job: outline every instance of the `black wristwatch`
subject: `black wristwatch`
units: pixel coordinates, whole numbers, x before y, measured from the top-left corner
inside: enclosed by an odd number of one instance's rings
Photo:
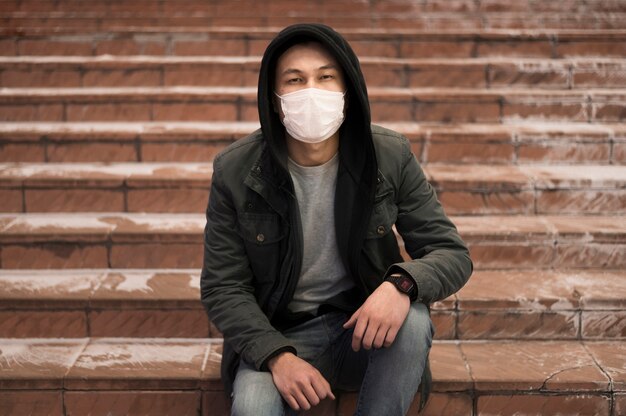
[[[417,288],[413,279],[401,273],[394,273],[389,275],[385,280],[395,285],[399,291],[408,295],[411,301],[417,300]]]

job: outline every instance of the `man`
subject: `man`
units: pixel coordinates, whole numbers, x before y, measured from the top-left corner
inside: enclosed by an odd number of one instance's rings
[[[261,129],[228,147],[216,157],[207,214],[204,261],[201,279],[202,300],[214,325],[224,334],[222,376],[226,391],[232,393],[234,415],[275,415],[312,408],[325,399],[334,399],[334,389],[359,390],[357,414],[368,415],[405,415],[422,382],[422,406],[427,398],[430,380],[427,362],[433,334],[428,305],[457,291],[467,280],[473,268],[468,251],[441,206],[410,150],[409,142],[399,134],[371,124],[367,91],[358,60],[346,40],[329,27],[316,24],[299,24],[286,28],[268,45],[261,64],[258,89],[258,103]],[[394,223],[413,261],[403,260],[392,228]]]

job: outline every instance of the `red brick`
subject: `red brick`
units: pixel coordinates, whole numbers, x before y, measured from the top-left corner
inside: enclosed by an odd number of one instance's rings
[[[175,41],[172,54],[180,56],[212,56],[216,55],[223,56],[243,56],[247,55],[246,46],[246,41],[243,39],[210,39],[202,41]]]
[[[371,65],[363,65],[363,70],[366,83],[369,87],[405,87],[407,84],[407,76],[403,68],[393,67],[387,65],[381,64],[377,66]]]
[[[156,414],[181,415],[196,415],[200,406],[200,392],[189,391],[155,392],[138,391],[120,392],[99,391],[87,392],[78,392],[70,391],[65,393],[66,416],[73,415],[77,416],[90,414],[94,416],[103,415],[143,415]]]
[[[593,103],[593,117],[592,117],[594,121],[612,122],[623,122],[626,118],[626,99],[620,103],[618,99],[617,102],[601,103]]]
[[[427,145],[425,152],[425,161],[432,163],[473,163],[506,164],[511,163],[514,157],[514,147],[512,143],[490,143],[486,142],[480,143],[440,143],[430,141]]]
[[[555,313],[540,311],[519,312],[511,311],[486,311],[466,312],[460,311],[458,325],[458,335],[460,339],[469,340],[474,339],[478,340],[483,339],[575,339],[579,331],[579,315],[575,312],[566,311]]]
[[[48,162],[133,162],[138,161],[138,157],[136,148],[134,144],[118,143],[96,143],[52,143],[47,146]]]
[[[225,393],[221,391],[209,391],[203,392],[202,399],[202,407],[203,415],[216,416],[230,416],[230,402],[229,398],[227,398]]]
[[[244,81],[244,72],[245,68],[240,64],[235,65],[214,65],[209,67],[197,69],[165,69],[164,74],[164,86],[215,86],[222,87],[231,86],[235,87],[248,85]],[[257,83],[249,84],[251,87]],[[256,72],[258,78],[258,68]]]
[[[499,244],[477,244],[471,245],[470,250],[472,259],[476,267],[481,269],[490,268],[501,268],[505,269],[526,268],[535,268],[539,267],[546,268],[551,267],[554,262],[555,252],[554,248],[549,245],[538,245],[540,244],[528,245]]]
[[[400,57],[405,58],[464,58],[471,57],[474,46],[473,41],[467,40],[460,40],[456,41],[425,41],[419,42],[403,41],[400,47]]]
[[[489,41],[482,41],[478,43],[477,56],[482,57],[502,56],[525,57],[551,58],[553,54],[552,47],[549,40],[545,39],[546,40],[532,41],[511,41],[503,42],[497,41],[493,42]]]
[[[479,102],[419,102],[416,107],[416,114],[413,120],[418,121],[449,122],[500,122],[500,105],[496,102]]]
[[[60,41],[38,40],[18,40],[18,50],[20,55],[29,55],[48,56],[52,55],[75,56],[88,56],[93,55],[91,41],[87,40],[84,42],[76,42],[70,41],[66,42]]]
[[[31,391],[11,391],[0,392],[0,416],[29,415],[37,415],[64,416],[62,395],[62,391],[48,391],[35,390]]]
[[[6,213],[7,212],[23,212],[22,201],[22,191],[15,189],[0,189],[0,212]]]
[[[28,104],[22,105],[8,105],[0,104],[0,120],[5,121],[64,121],[63,109],[63,105],[59,104],[48,104],[32,105]]]
[[[531,394],[527,395],[479,396],[477,400],[477,408],[479,415],[487,415],[510,416],[522,414],[565,414],[588,415],[610,415],[610,401],[608,397],[597,395],[582,394],[568,395],[550,395]]]
[[[537,214],[575,214],[583,212],[586,214],[602,214],[606,215],[623,213],[626,202],[626,191],[618,190],[595,190],[591,189],[582,191],[574,190],[546,190],[537,192]]]
[[[216,143],[199,144],[185,143],[146,143],[142,144],[141,149],[142,160],[147,162],[162,161],[208,162],[212,161],[219,151],[223,150],[230,142],[220,142]]]
[[[152,86],[161,86],[161,75],[159,70],[130,70],[104,70],[100,71],[94,70],[90,70],[84,73],[83,78],[83,87],[129,87]]]
[[[613,144],[613,149],[612,162],[614,162],[618,164],[626,164],[626,143],[617,142]]]
[[[92,310],[89,315],[90,329],[90,336],[101,337],[170,337],[193,338],[209,338],[209,327],[207,315],[203,309],[191,310],[147,310]]]
[[[28,69],[26,70],[3,70],[1,76],[2,87],[13,88],[48,87],[77,87],[81,86],[80,75],[78,71],[56,69],[54,70],[38,70]]]
[[[248,56],[262,56],[267,47],[271,41],[271,39],[251,39],[248,43],[249,47]],[[352,42],[351,43],[352,46]]]
[[[435,311],[434,309],[431,313],[431,318],[433,322],[435,329],[435,339],[456,339],[456,319],[454,311]]]
[[[449,191],[439,191],[437,194],[447,213],[455,215],[478,214],[533,214],[534,194],[532,191],[514,192],[471,192]]]
[[[70,104],[67,104],[67,121],[147,121],[151,120],[150,107],[150,103],[121,103],[99,104]]]
[[[611,63],[591,62],[587,64],[582,63],[574,66],[572,73],[572,85],[574,88],[587,87],[597,87],[601,88],[614,87],[618,87],[622,88],[626,87],[626,69],[623,64],[617,63]]]
[[[513,86],[517,87],[568,88],[570,80],[569,68],[563,64],[554,64],[543,62],[536,64],[523,62],[509,64],[497,63],[493,63],[489,65],[489,85],[492,87],[504,87]]]
[[[26,189],[25,193],[26,207],[26,212],[101,212],[124,211],[124,193],[120,190],[94,189]]]
[[[573,102],[569,100],[559,102],[557,99],[551,99],[552,102],[543,102],[539,99],[535,100],[530,99],[526,102],[513,102],[505,101],[503,105],[503,118],[515,120],[518,119],[539,119],[562,120],[584,122],[588,121],[590,116],[587,104],[581,100],[578,102]]]
[[[615,414],[617,415],[626,414],[626,394],[621,393],[618,393],[614,394],[614,404]]]
[[[166,46],[165,44],[157,42],[143,42],[139,45],[141,45],[141,53],[144,55],[153,55],[160,56],[167,55]]]
[[[554,267],[565,268],[593,268],[622,269],[626,268],[626,245],[599,244],[585,243],[584,245],[578,244],[561,244],[557,246],[557,260]]]
[[[431,392],[426,406],[422,412],[418,412],[419,404],[419,393],[416,397],[407,415],[414,416],[456,415],[461,416],[463,415],[472,416],[472,399],[468,394],[441,393]]]
[[[258,113],[258,107],[256,102],[244,101],[241,105],[241,116],[239,121],[254,122],[259,122]]]
[[[120,244],[112,246],[111,259],[111,267],[116,268],[194,268],[201,267],[202,263],[202,251],[200,246],[196,244],[145,244],[125,245]]]
[[[236,102],[220,103],[214,103],[198,102],[196,103],[182,103],[162,104],[158,103],[153,105],[153,116],[155,121],[237,121],[238,112]]]
[[[402,102],[386,102],[383,100],[376,100],[375,102],[370,101],[372,119],[374,122],[387,121],[405,121],[414,119],[413,112],[414,104],[409,100]]]
[[[17,51],[16,42],[13,40],[5,39],[1,39],[0,42],[0,56],[15,56],[17,55]]]
[[[610,152],[610,143],[562,143],[556,142],[534,143],[523,143],[518,144],[518,161],[523,162],[560,162],[575,163],[586,162],[601,163],[605,164],[609,162]]]
[[[188,213],[201,213],[205,211],[207,202],[208,189],[190,189],[180,188],[178,189],[132,189],[128,191],[128,212],[165,212]]]
[[[620,339],[626,339],[626,311],[613,311],[587,312],[583,311],[582,316],[582,335],[584,339],[594,338],[611,339],[609,338]]]
[[[410,70],[408,73],[408,87],[441,87],[464,88],[486,88],[485,71],[482,66],[475,66],[465,67],[453,66],[449,67],[444,66],[431,69],[424,69]]]
[[[128,39],[116,39],[112,40],[105,40],[99,41],[96,45],[96,55],[110,54],[111,55],[140,55],[140,50],[139,46],[134,40]]]
[[[349,40],[350,44],[357,56],[362,57],[370,56],[391,58],[398,57],[399,51],[398,45],[395,41],[391,40]]]
[[[8,162],[12,163],[21,162],[44,162],[45,160],[44,149],[42,145],[38,144],[19,143],[13,144],[6,143],[4,144],[0,144],[0,162],[4,163]]]
[[[80,268],[108,268],[107,249],[102,246],[80,246],[72,244],[59,244],[51,243],[49,244],[42,244],[25,246],[13,245],[2,246],[1,257],[2,268],[21,269]]]
[[[12,311],[0,311],[0,337],[7,338],[79,338],[88,336],[87,331],[87,320],[84,312],[80,311],[28,311],[14,310]]]
[[[622,58],[626,55],[626,46],[624,40],[617,40],[615,41],[581,41],[573,42],[559,41],[556,47],[558,57],[594,56]]]

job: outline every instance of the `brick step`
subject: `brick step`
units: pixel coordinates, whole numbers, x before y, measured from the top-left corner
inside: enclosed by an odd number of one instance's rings
[[[0,124],[0,162],[206,162],[211,161],[217,152],[236,140],[257,129],[259,125],[253,122],[213,122],[75,123],[6,123]],[[382,124],[403,134],[411,140],[414,152],[420,163],[490,164],[571,164],[581,165],[626,164],[626,124],[554,123],[478,124],[456,124],[400,123],[387,122]]]
[[[603,29],[591,30],[569,29],[454,29],[450,30],[380,29],[342,29],[341,33],[345,36],[359,57],[370,56],[394,58],[459,58],[505,56],[509,57],[562,58],[584,56],[623,58],[626,54],[626,29]],[[117,55],[204,55],[259,56],[281,28],[231,27],[206,28],[169,27],[123,28],[95,31],[69,27],[12,29],[0,27],[0,45],[4,56],[28,55],[76,55],[85,56],[106,54]]]
[[[59,213],[40,214],[0,214],[0,267],[7,269],[126,268],[199,268],[202,264],[203,231],[206,222],[203,214]],[[468,245],[477,269],[551,269],[555,268],[592,269],[626,269],[626,222],[623,216],[555,216],[451,216]]]
[[[414,10],[407,12],[383,12],[355,10],[351,12],[341,11],[293,11],[294,5],[290,2],[288,13],[280,13],[269,5],[269,10],[250,11],[248,6],[259,6],[256,2],[250,5],[241,6],[239,11],[192,12],[182,13],[175,11],[166,13],[124,12],[77,12],[73,11],[59,12],[16,12],[0,14],[0,22],[3,28],[21,29],[28,28],[73,28],[77,30],[96,30],[100,31],[125,27],[223,27],[227,26],[246,27],[282,27],[301,22],[319,22],[341,30],[347,28],[357,28],[372,29],[384,28],[397,30],[401,28],[412,29],[446,30],[455,29],[499,29],[503,28],[520,29],[625,29],[626,13],[618,11],[568,11],[564,10],[523,12],[479,11],[440,11],[418,12]]]
[[[194,57],[118,56],[76,57],[51,56],[47,57],[0,57],[0,87],[17,88],[46,87],[166,87],[173,86],[256,87],[261,57],[237,57],[215,56]],[[360,61],[369,87],[446,87],[478,89],[501,88],[566,89],[605,88],[626,88],[626,59],[594,58],[563,59],[557,60],[549,59],[472,58],[448,59],[411,59],[364,57]]]
[[[212,167],[211,163],[92,163],[0,164],[0,186],[2,198],[0,212],[153,212],[202,213],[206,208],[208,193],[211,185]],[[592,165],[583,167],[539,165],[525,166],[499,165],[452,165],[428,164],[423,167],[427,177],[435,188],[447,212],[454,215],[485,214],[588,214],[613,215],[623,213],[626,202],[626,166]]]
[[[117,88],[20,88],[0,89],[0,120],[8,121],[256,121],[258,117],[255,87],[121,87]],[[607,89],[540,91],[524,89],[494,89],[484,90],[457,88],[370,88],[369,95],[373,121],[470,122],[493,123],[522,120],[538,120],[588,122],[623,122],[626,118],[626,89]]]
[[[48,0],[1,0],[0,11],[18,11],[32,13],[42,12],[61,13],[167,13],[168,15],[186,13],[200,13],[230,15],[238,13],[247,14],[259,14],[314,13],[363,12],[367,11],[371,13],[384,12],[404,13],[453,12],[483,13],[494,12],[532,13],[553,12],[577,12],[581,13],[600,12],[626,12],[626,7],[621,0],[567,0],[555,3],[530,0],[519,1],[513,4],[504,0],[457,0],[453,1],[439,0],[430,0],[417,2],[413,0],[395,0],[390,2],[371,0],[319,0],[312,4],[307,2],[297,3],[284,0],[269,0],[262,5],[252,0],[242,0],[232,1],[220,0],[208,2],[199,0],[187,0],[181,3],[175,0],[138,0],[131,3],[118,0],[114,1],[100,0],[87,3],[79,0],[66,0],[62,1]]]
[[[1,339],[0,346],[5,359],[0,360],[0,399],[7,414],[29,414],[35,410],[49,414],[161,414],[194,415],[199,414],[228,415],[228,406],[219,377],[219,365],[221,358],[221,341],[208,339],[152,339],[80,338],[76,339]],[[539,341],[510,342],[504,341],[434,341],[430,356],[433,379],[433,392],[427,408],[422,415],[447,414],[462,415],[485,414],[568,414],[621,415],[626,409],[626,371],[622,365],[626,348],[623,342]],[[337,401],[321,404],[315,415],[345,415],[354,412],[356,394],[341,392]],[[417,399],[409,415],[417,415]]]
[[[122,270],[118,269],[84,270],[4,270],[0,274],[0,338],[57,337],[65,338],[92,337],[161,337],[220,338],[221,334],[209,322],[200,302],[199,270]],[[565,271],[496,270],[475,272],[465,287],[456,294],[432,306],[432,315],[436,330],[436,339],[459,339],[464,340],[509,339],[513,340],[544,339],[556,340],[577,339],[591,340],[606,339],[626,339],[626,272],[617,270]]]

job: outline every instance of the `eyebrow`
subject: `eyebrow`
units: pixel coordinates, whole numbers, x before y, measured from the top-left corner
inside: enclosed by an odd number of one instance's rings
[[[298,74],[303,72],[302,70],[295,68],[288,68],[282,72],[282,75],[296,73]],[[337,66],[333,64],[327,64],[318,68],[318,70],[322,70],[331,69],[338,70]]]

